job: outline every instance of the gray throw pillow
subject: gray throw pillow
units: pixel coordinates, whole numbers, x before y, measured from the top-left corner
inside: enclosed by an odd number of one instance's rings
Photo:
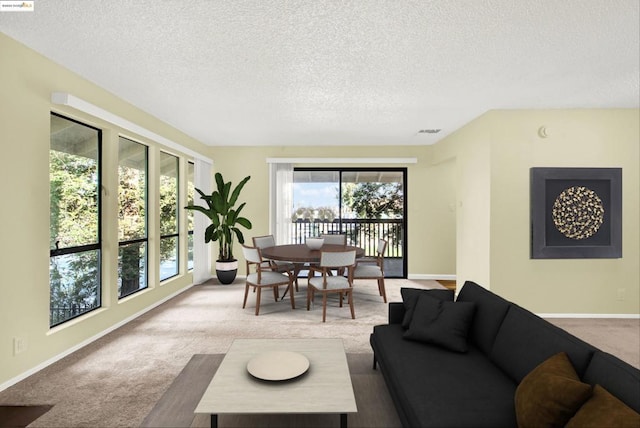
[[[475,302],[462,302],[444,301],[425,294],[419,296],[415,306],[413,316],[408,330],[402,336],[407,339],[438,345],[450,350],[463,353],[468,351],[467,335],[475,310]]]
[[[414,311],[415,306],[420,295],[425,294],[444,301],[453,301],[454,297],[454,290],[445,289],[425,289],[407,288],[401,288],[401,294],[405,310],[402,326],[405,329],[409,328]]]

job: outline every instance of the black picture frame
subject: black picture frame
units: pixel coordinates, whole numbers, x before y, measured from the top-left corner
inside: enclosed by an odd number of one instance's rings
[[[535,167],[530,169],[531,201],[531,259],[622,258],[622,168],[579,168]]]

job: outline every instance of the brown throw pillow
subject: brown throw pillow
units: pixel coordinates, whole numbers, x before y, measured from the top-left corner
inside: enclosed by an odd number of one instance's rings
[[[596,385],[593,391],[593,395],[578,411],[565,427],[570,428],[597,428],[606,427],[629,428],[636,428],[640,427],[640,414],[636,412],[610,393],[600,385]]]
[[[515,399],[516,418],[519,428],[536,427],[564,427],[584,402],[588,400],[592,393],[592,386],[581,382],[566,353],[562,352],[549,358],[535,368],[523,378],[516,390]]]

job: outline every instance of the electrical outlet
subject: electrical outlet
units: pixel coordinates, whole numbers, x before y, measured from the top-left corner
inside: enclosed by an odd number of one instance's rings
[[[27,340],[23,338],[18,337],[14,337],[14,355],[17,355],[26,351],[27,349]]]
[[[617,300],[620,301],[624,301],[625,299],[626,288],[620,288],[618,289],[617,290]]]

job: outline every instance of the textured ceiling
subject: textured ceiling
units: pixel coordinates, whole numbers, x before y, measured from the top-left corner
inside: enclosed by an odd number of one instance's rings
[[[490,109],[571,108],[635,108],[639,107],[640,53],[640,0],[358,0],[350,1],[120,0],[98,1],[77,0],[36,0],[34,13],[0,13],[0,31],[208,145],[371,145],[432,144]],[[442,128],[439,134],[417,134],[420,129]]]

